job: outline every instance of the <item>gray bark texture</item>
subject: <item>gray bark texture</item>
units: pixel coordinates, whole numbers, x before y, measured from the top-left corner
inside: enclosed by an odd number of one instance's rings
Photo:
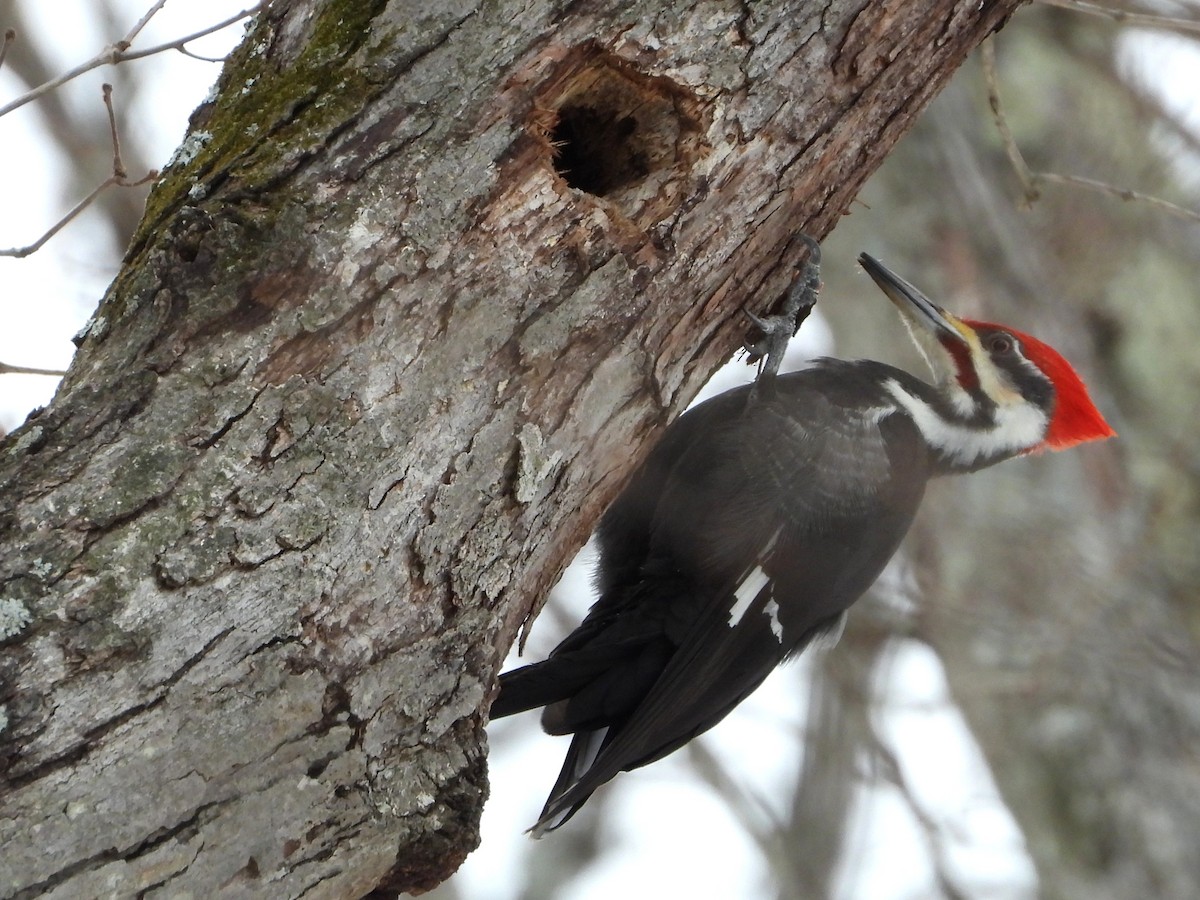
[[[425,890],[447,877],[474,846],[487,789],[483,725],[499,661],[643,452],[743,336],[742,306],[764,311],[784,291],[801,251],[795,233],[826,234],[891,147],[970,50],[1010,15],[1017,2],[859,3],[405,2],[300,0],[273,5],[252,27],[153,195],[120,274],[99,307],[55,401],[5,440],[0,468],[0,896],[355,896]]]

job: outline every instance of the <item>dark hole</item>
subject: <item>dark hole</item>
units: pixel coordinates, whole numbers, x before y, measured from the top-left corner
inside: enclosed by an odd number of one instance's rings
[[[582,105],[565,107],[560,110],[557,124],[551,136],[556,150],[555,171],[572,187],[597,196],[603,196],[645,178],[650,169],[638,136],[638,120],[632,115],[622,115],[610,109]]]

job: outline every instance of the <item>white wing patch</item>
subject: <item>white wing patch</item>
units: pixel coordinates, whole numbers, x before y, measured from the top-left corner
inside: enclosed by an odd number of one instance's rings
[[[739,624],[753,601],[761,591],[771,580],[760,565],[756,565],[743,579],[734,592],[735,600],[730,612],[729,627],[734,628]]]
[[[735,601],[731,609],[728,624],[730,628],[735,628],[742,620],[755,599],[761,594],[762,590],[771,584],[772,579],[764,570],[761,563],[755,565],[741,581],[734,592]],[[770,596],[762,611],[770,620],[770,627],[777,640],[782,644],[782,627],[778,618],[779,607],[774,598]],[[783,528],[778,528],[759,554],[759,560],[766,558],[774,549]]]
[[[770,621],[770,628],[777,641],[782,644],[783,636],[783,629],[778,617],[779,607],[773,596],[767,603],[764,608],[764,612],[768,617]]]

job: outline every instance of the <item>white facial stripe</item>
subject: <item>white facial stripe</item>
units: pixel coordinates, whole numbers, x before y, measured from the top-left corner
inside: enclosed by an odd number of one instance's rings
[[[987,428],[975,428],[942,417],[925,401],[909,393],[896,381],[890,379],[885,385],[887,390],[909,414],[929,445],[937,449],[951,462],[965,465],[969,465],[982,458],[1029,449],[1035,446],[1044,438],[1048,423],[1047,414],[1031,404],[1001,405],[996,408],[994,425]]]
[[[1007,383],[1007,379],[1003,378],[983,347],[978,336],[972,328],[960,329],[970,348],[970,355],[981,388],[985,395],[1002,406],[1010,402],[1019,402],[1022,398]]]
[[[1016,357],[1020,365],[1030,374],[1039,379],[1046,380],[1046,375],[1031,361],[1023,353],[1018,342],[1015,352]]]
[[[948,392],[949,399],[955,411],[965,419],[970,417],[976,406],[976,401],[969,393],[956,383]]]
[[[938,344],[936,340],[927,329],[914,327],[912,320],[906,315],[898,310],[899,317],[917,350],[931,372],[937,377],[941,375],[941,370],[934,364],[930,354],[936,352],[945,353],[945,349],[938,346],[935,352],[933,348]]]

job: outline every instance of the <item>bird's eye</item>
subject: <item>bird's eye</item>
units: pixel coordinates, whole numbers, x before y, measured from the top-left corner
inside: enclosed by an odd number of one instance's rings
[[[990,353],[1002,355],[1011,352],[1014,346],[1013,340],[1008,334],[999,333],[991,336],[988,340],[987,346]]]

